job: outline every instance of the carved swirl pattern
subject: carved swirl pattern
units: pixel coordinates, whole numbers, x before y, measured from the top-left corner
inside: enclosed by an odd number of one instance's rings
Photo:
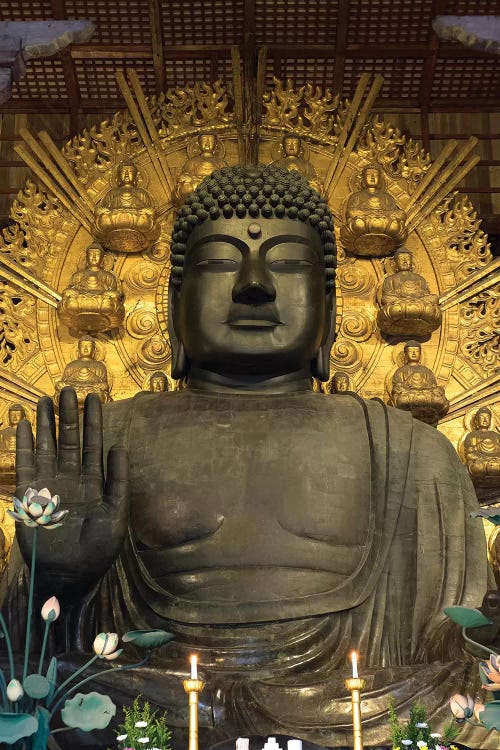
[[[373,287],[374,281],[367,270],[355,262],[340,266],[337,272],[339,283],[345,294],[358,295],[364,295]]]
[[[159,267],[147,261],[139,261],[130,268],[125,275],[124,282],[132,289],[138,291],[154,290],[157,286],[160,274]]]
[[[350,373],[356,372],[361,366],[361,351],[359,346],[355,343],[345,338],[341,337],[334,344],[330,360],[332,370],[341,370]]]
[[[375,318],[368,315],[362,312],[346,311],[343,316],[340,329],[340,333],[347,338],[356,340],[357,341],[365,341],[371,337],[375,327]]]
[[[171,352],[170,346],[166,339],[158,333],[144,342],[140,348],[138,354],[138,362],[140,366],[147,370],[163,369],[167,364],[170,358]]]
[[[142,339],[146,337],[150,337],[156,333],[158,329],[158,321],[155,309],[152,305],[141,305],[134,309],[127,318],[126,323],[126,327],[129,334],[136,339]]]

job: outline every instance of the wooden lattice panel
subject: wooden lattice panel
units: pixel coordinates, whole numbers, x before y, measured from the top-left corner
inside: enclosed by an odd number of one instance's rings
[[[443,58],[438,58],[436,65],[432,87],[432,98],[455,98],[465,99],[472,98],[485,98],[500,99],[500,80],[498,59],[492,57],[483,59],[455,58],[451,60]]]
[[[284,80],[290,78],[296,86],[301,86],[307,83],[313,82],[321,88],[331,88],[333,84],[333,78],[335,63],[333,58],[328,59],[322,58],[287,58],[280,61],[279,77]],[[267,77],[267,85],[272,84],[274,72],[274,64],[272,60],[268,61]]]
[[[166,59],[165,64],[167,87],[177,87],[182,88],[188,86],[192,86],[197,82],[211,81],[219,76],[212,75],[212,67],[211,60],[207,59]],[[231,79],[225,78],[226,81]]]
[[[47,59],[35,59],[28,62],[26,68],[26,72],[23,78],[19,81],[13,84],[12,91],[12,98],[25,100],[27,99],[40,100],[60,100],[67,97],[67,90],[62,62],[56,58],[51,58]]]
[[[121,60],[117,61],[103,60],[78,60],[76,64],[76,73],[82,99],[96,101],[110,99],[115,101],[122,98],[116,79],[116,73],[117,69],[133,68],[137,74],[146,94],[155,94],[155,82],[154,69],[150,60]]]
[[[102,2],[98,0],[66,0],[65,5],[67,18],[92,20],[95,24],[96,30],[92,39],[92,43],[113,44],[149,44],[151,39],[148,3],[141,0],[127,0],[126,4],[118,1],[112,2]]]
[[[244,33],[244,0],[233,0],[229,3],[225,0],[205,0],[177,2],[170,0],[162,0],[161,7],[164,40],[166,45],[225,44],[236,44],[240,42]]]
[[[418,99],[424,60],[420,58],[410,59],[394,58],[352,59],[347,58],[345,62],[343,92],[345,96],[352,96],[360,76],[365,72],[369,72],[373,74],[380,74],[384,76],[384,82],[380,94],[381,99],[393,99],[406,98],[410,100]]]
[[[348,42],[353,44],[418,43],[424,43],[428,41],[430,23],[433,14],[432,9],[432,0],[394,0],[350,0],[349,9]]]
[[[256,33],[257,39],[260,43],[264,43],[325,44],[333,44],[335,40],[338,17],[338,4],[327,0],[288,0],[288,2],[267,2],[267,0],[256,0],[255,9]]]
[[[0,0],[0,21],[6,21],[43,20],[53,18],[53,10],[51,0],[18,0],[16,3],[11,0]]]
[[[446,15],[498,15],[499,9],[498,0],[448,0],[444,9],[441,14]]]

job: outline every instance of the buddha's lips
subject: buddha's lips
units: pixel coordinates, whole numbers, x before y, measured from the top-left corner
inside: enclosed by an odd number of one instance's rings
[[[230,310],[227,318],[224,323],[234,327],[257,328],[262,328],[273,327],[283,324],[278,315],[274,305],[270,304],[259,305],[254,307],[240,304],[234,304]]]
[[[227,324],[233,327],[240,328],[266,328],[275,327],[278,325],[284,325],[280,322],[272,321],[264,319],[256,319],[239,319],[232,321],[226,321]]]

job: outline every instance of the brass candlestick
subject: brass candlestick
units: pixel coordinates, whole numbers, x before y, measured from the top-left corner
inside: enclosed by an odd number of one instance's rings
[[[185,691],[189,697],[189,746],[188,750],[198,750],[198,693],[202,691],[204,687],[204,682],[198,679],[194,679],[190,678],[183,681],[183,686]]]
[[[359,678],[347,678],[344,682],[346,688],[351,692],[352,702],[353,739],[353,750],[363,750],[362,724],[361,719],[361,712],[360,701],[361,693],[366,684],[366,680]]]

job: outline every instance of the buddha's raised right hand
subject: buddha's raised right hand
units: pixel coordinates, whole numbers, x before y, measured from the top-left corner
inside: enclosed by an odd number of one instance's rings
[[[68,604],[78,600],[102,577],[118,556],[126,534],[128,522],[128,452],[121,446],[113,446],[108,452],[106,477],[103,466],[103,439],[101,402],[96,394],[89,394],[85,403],[83,422],[83,448],[81,452],[78,407],[75,390],[66,386],[61,392],[59,404],[59,434],[57,442],[53,401],[47,396],[38,401],[36,440],[35,448],[30,423],[26,420],[20,421],[17,432],[17,483],[16,496],[21,499],[29,486],[39,490],[47,486],[52,495],[59,494],[61,502],[61,509],[69,511],[61,527],[53,530],[38,530],[37,556],[37,587],[44,596],[54,594]],[[24,559],[30,562],[34,530],[22,524],[17,524],[17,536]]]

